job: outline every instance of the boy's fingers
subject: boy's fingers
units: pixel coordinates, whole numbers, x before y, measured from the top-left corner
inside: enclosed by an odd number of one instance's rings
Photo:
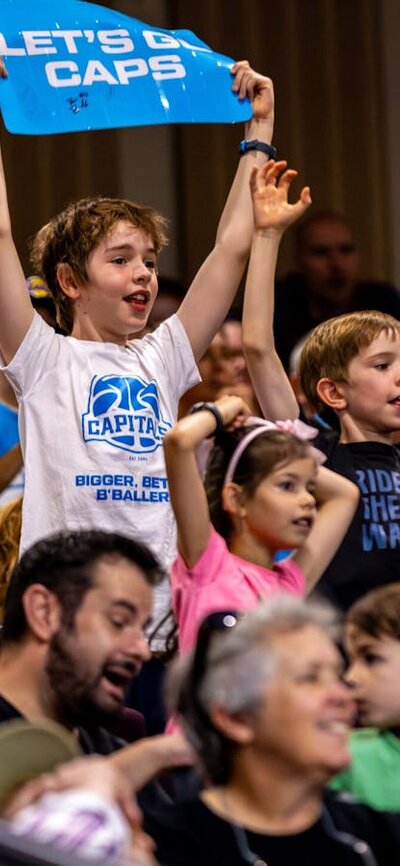
[[[252,101],[253,97],[253,90],[254,84],[252,81],[252,77],[251,70],[243,70],[243,73],[240,78],[239,99],[245,99],[247,95]]]
[[[277,161],[270,160],[266,165],[266,182],[272,181],[276,182],[279,176],[286,167],[287,163],[283,160]]]
[[[305,187],[302,191],[300,197],[296,203],[292,207],[292,211],[296,216],[300,216],[309,206],[312,203],[310,191],[309,187]]]
[[[274,184],[275,180],[273,172],[271,167],[269,167],[269,162],[260,168],[255,170],[254,175],[254,183],[253,190],[262,193],[265,189],[267,185]]]
[[[239,91],[239,96],[241,93],[242,83],[250,68],[247,61],[242,61],[234,65],[231,70],[231,74],[235,75],[234,81],[232,87],[233,90],[237,92]]]
[[[235,77],[232,89],[238,93],[240,99],[244,99],[247,95],[252,102],[258,94],[259,96],[262,90],[272,89],[272,83],[270,79],[257,73],[252,69],[247,61],[243,61],[233,66],[230,71]]]
[[[233,65],[230,70],[231,75],[235,76],[234,87],[236,84],[237,80],[239,80],[245,71],[249,69],[251,65],[245,60],[243,61],[239,61],[234,64]]]
[[[245,67],[249,68],[250,66],[249,61],[245,60],[236,61],[232,66],[231,68],[231,72],[234,73],[240,69]]]
[[[296,170],[291,169],[287,169],[281,176],[279,179],[279,187],[289,189],[290,186],[293,180],[297,177],[298,173]]]
[[[268,162],[259,167],[255,166],[251,172],[250,179],[254,178],[254,182],[260,190],[268,183],[275,183],[276,178],[285,167],[287,162],[280,160],[282,161],[275,162],[272,158]]]
[[[3,60],[0,56],[0,77],[5,78],[7,78],[8,77],[8,73]]]
[[[301,202],[307,206],[309,206],[312,202],[310,187],[307,186],[302,189],[300,196]]]

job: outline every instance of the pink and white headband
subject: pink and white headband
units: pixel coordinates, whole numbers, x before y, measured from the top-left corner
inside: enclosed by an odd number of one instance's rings
[[[315,438],[318,434],[318,430],[312,427],[298,419],[272,422],[266,420],[255,416],[250,416],[245,420],[244,427],[252,427],[249,431],[240,441],[233,453],[227,468],[224,480],[224,485],[232,481],[239,461],[242,455],[252,441],[263,433],[274,430],[278,430],[284,432],[289,433],[304,441],[309,441]],[[313,446],[310,446],[310,454],[319,466],[326,461],[326,455],[320,450]]]

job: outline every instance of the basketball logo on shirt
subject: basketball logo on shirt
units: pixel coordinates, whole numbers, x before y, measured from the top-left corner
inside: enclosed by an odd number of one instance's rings
[[[132,378],[127,376],[108,375],[99,377],[95,376],[91,382],[87,412],[82,415],[83,441],[104,441],[115,447],[134,453],[149,453],[155,451],[161,444],[165,434],[172,424],[162,418],[157,387],[154,381],[147,383],[138,378]]]

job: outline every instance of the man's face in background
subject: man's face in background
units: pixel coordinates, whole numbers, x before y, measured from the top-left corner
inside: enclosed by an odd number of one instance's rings
[[[327,301],[339,307],[351,301],[358,272],[359,258],[350,228],[344,222],[334,218],[327,218],[311,224],[305,228],[298,254],[298,263],[301,271],[305,277],[308,289],[311,294]]]

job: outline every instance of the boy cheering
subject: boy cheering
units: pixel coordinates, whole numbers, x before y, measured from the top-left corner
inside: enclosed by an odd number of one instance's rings
[[[196,365],[225,316],[240,281],[250,248],[253,218],[248,185],[251,168],[267,160],[273,128],[273,92],[270,80],[255,73],[245,61],[232,66],[233,88],[240,99],[250,96],[254,114],[246,129],[247,142],[219,224],[215,246],[196,276],[178,312],[142,341],[131,338],[144,328],[157,293],[157,258],[164,241],[162,218],[150,209],[124,200],[102,198],[86,199],[70,206],[39,231],[33,246],[34,265],[46,280],[54,298],[60,324],[70,332],[68,337],[59,336],[33,312],[12,237],[3,168],[0,173],[0,345],[5,371],[20,401],[20,426],[26,473],[22,535],[22,548],[59,529],[98,528],[118,530],[148,543],[167,569],[175,551],[174,521],[170,507],[162,447],[163,434],[175,423],[179,396],[199,380]]]
[[[398,577],[400,538],[400,463],[397,449],[392,443],[393,434],[400,431],[400,322],[384,313],[366,311],[337,317],[317,326],[306,341],[300,361],[300,383],[308,401],[319,412],[325,408],[330,409],[330,419],[338,430],[320,434],[316,442],[327,454],[327,466],[354,481],[360,489],[360,503],[350,528],[336,555],[318,584],[317,591],[345,610],[361,595],[378,585],[395,581]],[[266,417],[272,419],[297,417],[299,410],[288,379],[275,349],[273,330],[274,273],[280,240],[287,226],[296,219],[310,202],[308,189],[302,192],[302,207],[288,204],[288,188],[296,172],[282,172],[286,164],[271,162],[266,167],[253,171],[252,188],[255,217],[255,229],[245,297],[243,332],[245,352],[257,397]]]

